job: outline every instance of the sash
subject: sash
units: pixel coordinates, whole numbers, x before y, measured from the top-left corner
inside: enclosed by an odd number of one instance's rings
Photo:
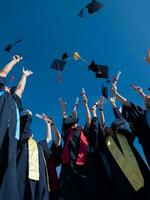
[[[33,138],[32,140],[31,136],[28,141],[28,152],[29,156],[28,165],[29,168],[28,173],[28,178],[32,180],[39,181],[39,161],[38,148],[37,144]]]
[[[109,137],[106,139],[107,146],[112,155],[117,163],[128,180],[134,189],[136,191],[137,191],[141,188],[144,187],[144,179],[142,175],[135,157],[130,146],[129,145],[127,140],[125,136],[119,133],[119,134],[116,135],[120,143],[123,153],[122,155],[122,153],[116,144],[111,136],[107,136]]]
[[[44,161],[46,172],[46,177],[48,190],[50,192],[51,191],[49,183],[49,177],[48,172],[47,165],[44,154],[42,147],[40,146],[42,153]]]

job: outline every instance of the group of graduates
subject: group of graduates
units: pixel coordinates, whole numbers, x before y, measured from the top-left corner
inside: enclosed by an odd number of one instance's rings
[[[89,109],[87,96],[84,91],[82,94],[83,105],[85,109],[86,121],[82,127],[78,125],[79,119],[77,113],[78,104],[76,101],[71,115],[67,115],[66,108],[66,103],[60,97],[60,104],[62,111],[63,120],[62,125],[62,135],[58,130],[55,124],[51,118],[44,114],[36,116],[46,122],[46,137],[41,141],[37,143],[34,139],[31,127],[32,119],[32,112],[29,110],[24,111],[23,115],[20,114],[23,109],[21,98],[25,88],[27,78],[32,75],[32,71],[23,69],[21,79],[17,87],[6,87],[6,77],[16,64],[22,60],[21,56],[15,55],[12,60],[0,72],[0,200],[95,200],[150,200],[150,173],[149,169],[150,163],[150,96],[144,94],[141,87],[134,86],[134,88],[143,98],[145,102],[146,111],[133,103],[128,101],[117,92],[117,84],[113,83],[111,88],[113,96],[109,98],[115,118],[110,127],[106,126],[105,121],[103,104],[105,100],[103,96],[93,105],[92,109]],[[135,137],[137,137],[143,149],[147,163],[143,159],[137,151],[133,144]],[[117,107],[115,103],[117,98],[123,105],[121,111]],[[55,168],[61,165],[59,177]],[[100,117],[97,117],[98,110]]]

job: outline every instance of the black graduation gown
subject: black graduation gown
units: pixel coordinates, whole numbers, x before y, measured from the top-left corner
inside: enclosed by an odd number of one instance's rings
[[[130,139],[130,135],[129,131],[126,127],[123,118],[116,117],[118,118],[112,123],[111,127],[113,130],[114,131],[119,131],[119,133],[122,133],[126,137],[131,148],[135,156],[140,169],[143,176],[145,180],[145,187],[141,189],[137,192],[135,192],[128,180],[113,157],[111,153],[108,148],[104,148],[106,149],[106,152],[109,163],[111,174],[111,178],[112,178],[111,182],[112,188],[112,198],[115,200],[134,200],[148,200],[150,196],[148,189],[149,185],[150,177],[149,171],[146,165],[134,147]],[[113,139],[121,151],[122,151],[121,146],[118,139],[116,135],[115,134],[111,137],[113,137]],[[106,140],[107,136],[107,134],[105,137]]]
[[[60,182],[59,199],[68,200],[92,200],[103,199],[107,200],[109,192],[108,192],[106,183],[104,177],[104,173],[103,175],[104,170],[103,166],[100,160],[96,151],[95,144],[96,144],[95,139],[95,134],[93,134],[93,138],[91,137],[92,135],[89,130],[84,130],[85,135],[91,144],[91,145],[88,146],[87,153],[86,161],[84,165],[77,165],[76,162],[79,150],[80,140],[80,134],[79,130],[75,128],[74,130],[73,128],[73,136],[69,144],[68,145],[69,148],[70,162],[66,164],[62,164],[62,166],[60,176]],[[67,123],[67,128],[65,125],[63,138],[65,144],[66,140],[66,139],[69,132],[69,128],[73,125],[70,122],[70,127]],[[65,123],[67,120],[64,119],[63,126],[64,128]]]
[[[130,107],[123,105],[122,114],[126,121],[131,123],[133,126],[134,130],[134,134],[138,137],[139,141],[139,142],[142,146],[146,159],[150,168],[150,129],[147,123],[146,114],[147,111],[142,109],[142,108],[138,106],[131,102],[130,103]]]
[[[47,167],[49,178],[50,191],[49,194],[51,200],[58,200],[58,178],[59,180],[58,175],[56,169],[61,163],[61,157],[62,149],[61,144],[58,148],[55,143],[56,142],[53,142],[50,148],[44,144],[46,142],[44,141],[40,143],[42,146],[44,153],[47,165]]]
[[[50,198],[49,197],[46,172],[46,165],[43,151],[43,147],[44,143],[46,145],[48,144],[43,142],[38,143],[39,166],[39,173],[40,177],[39,181],[36,181],[28,179],[28,138],[32,136],[31,125],[32,120],[30,115],[26,116],[22,116],[21,119],[21,137],[19,143],[18,141],[17,161],[17,172],[19,193],[20,197],[19,200],[47,200]]]
[[[4,86],[0,91],[1,95],[0,96],[0,199],[3,200],[18,200],[17,177],[16,163],[16,159],[17,141],[15,137],[16,133],[17,116],[16,111],[16,104],[19,110],[23,109],[22,108],[21,101],[19,97],[17,95],[9,93],[4,91]],[[0,78],[0,83],[5,85],[5,78],[1,77]]]

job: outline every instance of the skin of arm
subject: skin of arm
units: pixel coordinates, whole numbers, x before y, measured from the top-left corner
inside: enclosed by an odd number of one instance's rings
[[[52,139],[52,135],[51,130],[50,119],[44,114],[42,114],[43,118],[41,118],[45,121],[46,125],[46,139],[47,145]]]
[[[126,101],[128,100],[126,99],[117,92],[117,86],[114,84],[112,84],[112,88],[111,89],[114,96],[115,97],[124,105],[128,106],[129,108],[130,104]]]
[[[52,136],[51,131],[51,129],[55,136],[55,141],[54,141],[56,146],[58,146],[56,147],[60,146],[61,142],[61,137],[60,133],[57,128],[56,128],[54,123],[53,122],[51,118],[48,118],[48,116],[44,114],[42,114],[43,118],[46,122],[47,126],[47,135],[46,140],[48,144],[52,139]]]
[[[97,117],[96,109],[97,109],[96,105],[95,103],[91,110],[93,117]]]
[[[90,110],[88,104],[88,100],[86,96],[87,95],[83,95],[82,97],[84,108],[85,106],[86,116],[86,121],[88,125],[89,126],[90,126],[91,120],[91,115]]]
[[[20,81],[17,87],[15,94],[19,96],[21,99],[22,95],[22,94],[25,88],[26,84],[27,77],[33,74],[33,72],[29,70],[25,70],[24,67],[22,71],[22,76]]]
[[[3,68],[0,72],[0,76],[2,77],[6,77],[7,75],[12,69],[15,65],[23,59],[21,56],[17,55],[13,56],[13,59],[5,66]]]
[[[68,116],[66,112],[66,102],[61,99],[63,98],[59,98],[59,100],[62,112],[62,116],[63,118],[67,118]]]
[[[132,88],[134,90],[144,99],[145,99],[145,95],[146,96],[144,92],[143,93],[143,89],[139,86],[137,86],[133,85]]]
[[[105,122],[105,118],[103,110],[104,97],[101,97],[99,101],[100,109],[100,121],[103,129],[105,129],[106,125]]]

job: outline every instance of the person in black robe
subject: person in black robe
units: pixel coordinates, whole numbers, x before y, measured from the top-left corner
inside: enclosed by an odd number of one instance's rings
[[[61,136],[57,128],[53,122],[52,118],[47,116],[48,115],[43,114],[42,115],[38,115],[36,116],[40,116],[41,119],[49,123],[51,130],[53,134],[53,137],[51,138],[54,138],[52,143],[49,148],[48,145],[43,145],[43,150],[45,157],[47,165],[47,167],[49,178],[49,184],[50,188],[49,197],[51,200],[58,200],[58,180],[59,180],[56,168],[61,165],[61,155],[62,151],[61,142]]]
[[[79,119],[77,118],[77,114],[76,110],[73,111],[73,115],[69,117],[67,116],[65,108],[65,103],[61,100],[61,104],[63,116],[63,133],[62,137],[64,142],[62,157],[62,165],[60,175],[60,181],[59,185],[60,189],[59,199],[68,200],[72,199],[73,200],[88,200],[95,199],[93,200],[101,199],[105,199],[105,200],[109,199],[108,189],[104,177],[104,168],[102,163],[100,159],[97,159],[96,146],[95,138],[95,134],[90,132],[90,124],[92,128],[92,123],[95,123],[94,120],[91,121],[90,111],[89,110],[85,93],[83,97],[82,95],[84,106],[85,106],[87,122],[84,128],[79,127],[77,123],[78,123]],[[95,131],[97,130],[92,130]]]
[[[48,174],[45,157],[44,154],[45,154],[43,149],[47,148],[48,143],[51,139],[50,132],[50,128],[48,122],[47,125],[47,135],[46,140],[41,141],[37,144],[33,138],[33,134],[31,128],[32,119],[32,115],[31,111],[27,110],[23,116],[21,116],[20,121],[20,132],[21,134],[20,139],[18,143],[17,158],[17,171],[19,194],[19,200],[49,200],[49,193]],[[39,169],[38,171],[39,175],[39,179],[33,179],[29,177],[30,170],[29,165],[30,167],[29,153],[30,155],[29,149],[30,147],[29,140],[33,141],[34,143],[37,147],[37,149],[33,150],[37,153],[38,157],[38,162],[37,164]],[[34,154],[33,157],[34,159]],[[36,165],[35,168],[37,167]]]
[[[141,144],[146,158],[147,162],[150,168],[150,96],[144,94],[142,90],[143,89],[138,86],[133,86],[133,89],[137,91],[142,97],[144,100],[146,109],[145,110],[139,106],[131,102],[129,102],[117,92],[117,88],[114,84],[112,87],[112,91],[115,97],[118,98],[123,105],[122,114],[126,121],[131,123],[133,127],[135,136],[137,136],[140,144]]]
[[[111,178],[112,194],[112,199],[117,200],[121,200],[119,199],[126,200],[134,200],[132,199],[139,200],[148,200],[150,197],[150,193],[148,189],[150,181],[150,174],[147,166],[141,157],[138,153],[133,145],[133,141],[132,141],[129,128],[126,125],[125,121],[121,115],[119,109],[115,106],[115,102],[114,98],[110,98],[110,100],[113,106],[113,111],[116,118],[111,125],[111,127],[106,127],[105,122],[105,120],[103,110],[103,103],[104,99],[102,98],[101,97],[100,104],[101,125],[105,133],[102,135],[105,139],[105,148],[107,156],[109,162],[109,166]],[[112,145],[111,140],[107,140],[107,138],[111,136],[116,145],[124,156],[124,153],[120,142],[118,138],[117,134],[121,134],[122,135],[126,138],[128,143],[130,147],[130,151],[132,151],[137,163],[144,180],[144,184],[141,188],[136,191],[134,189],[128,179],[125,175],[123,171],[113,156],[113,155],[110,150],[109,151],[108,145]],[[116,150],[116,146],[113,151],[115,152]],[[118,157],[120,155],[117,155],[117,159]],[[135,182],[138,180],[134,180]]]
[[[16,157],[17,141],[19,138],[19,113],[22,109],[21,96],[23,92],[25,87],[26,79],[30,74],[28,70],[27,71],[23,70],[23,74],[19,83],[17,87],[9,88],[5,85],[5,80],[7,75],[16,64],[22,60],[22,57],[15,55],[10,63],[7,64],[0,72],[0,198],[1,200],[5,199],[10,200],[19,200],[18,196],[16,166]]]

